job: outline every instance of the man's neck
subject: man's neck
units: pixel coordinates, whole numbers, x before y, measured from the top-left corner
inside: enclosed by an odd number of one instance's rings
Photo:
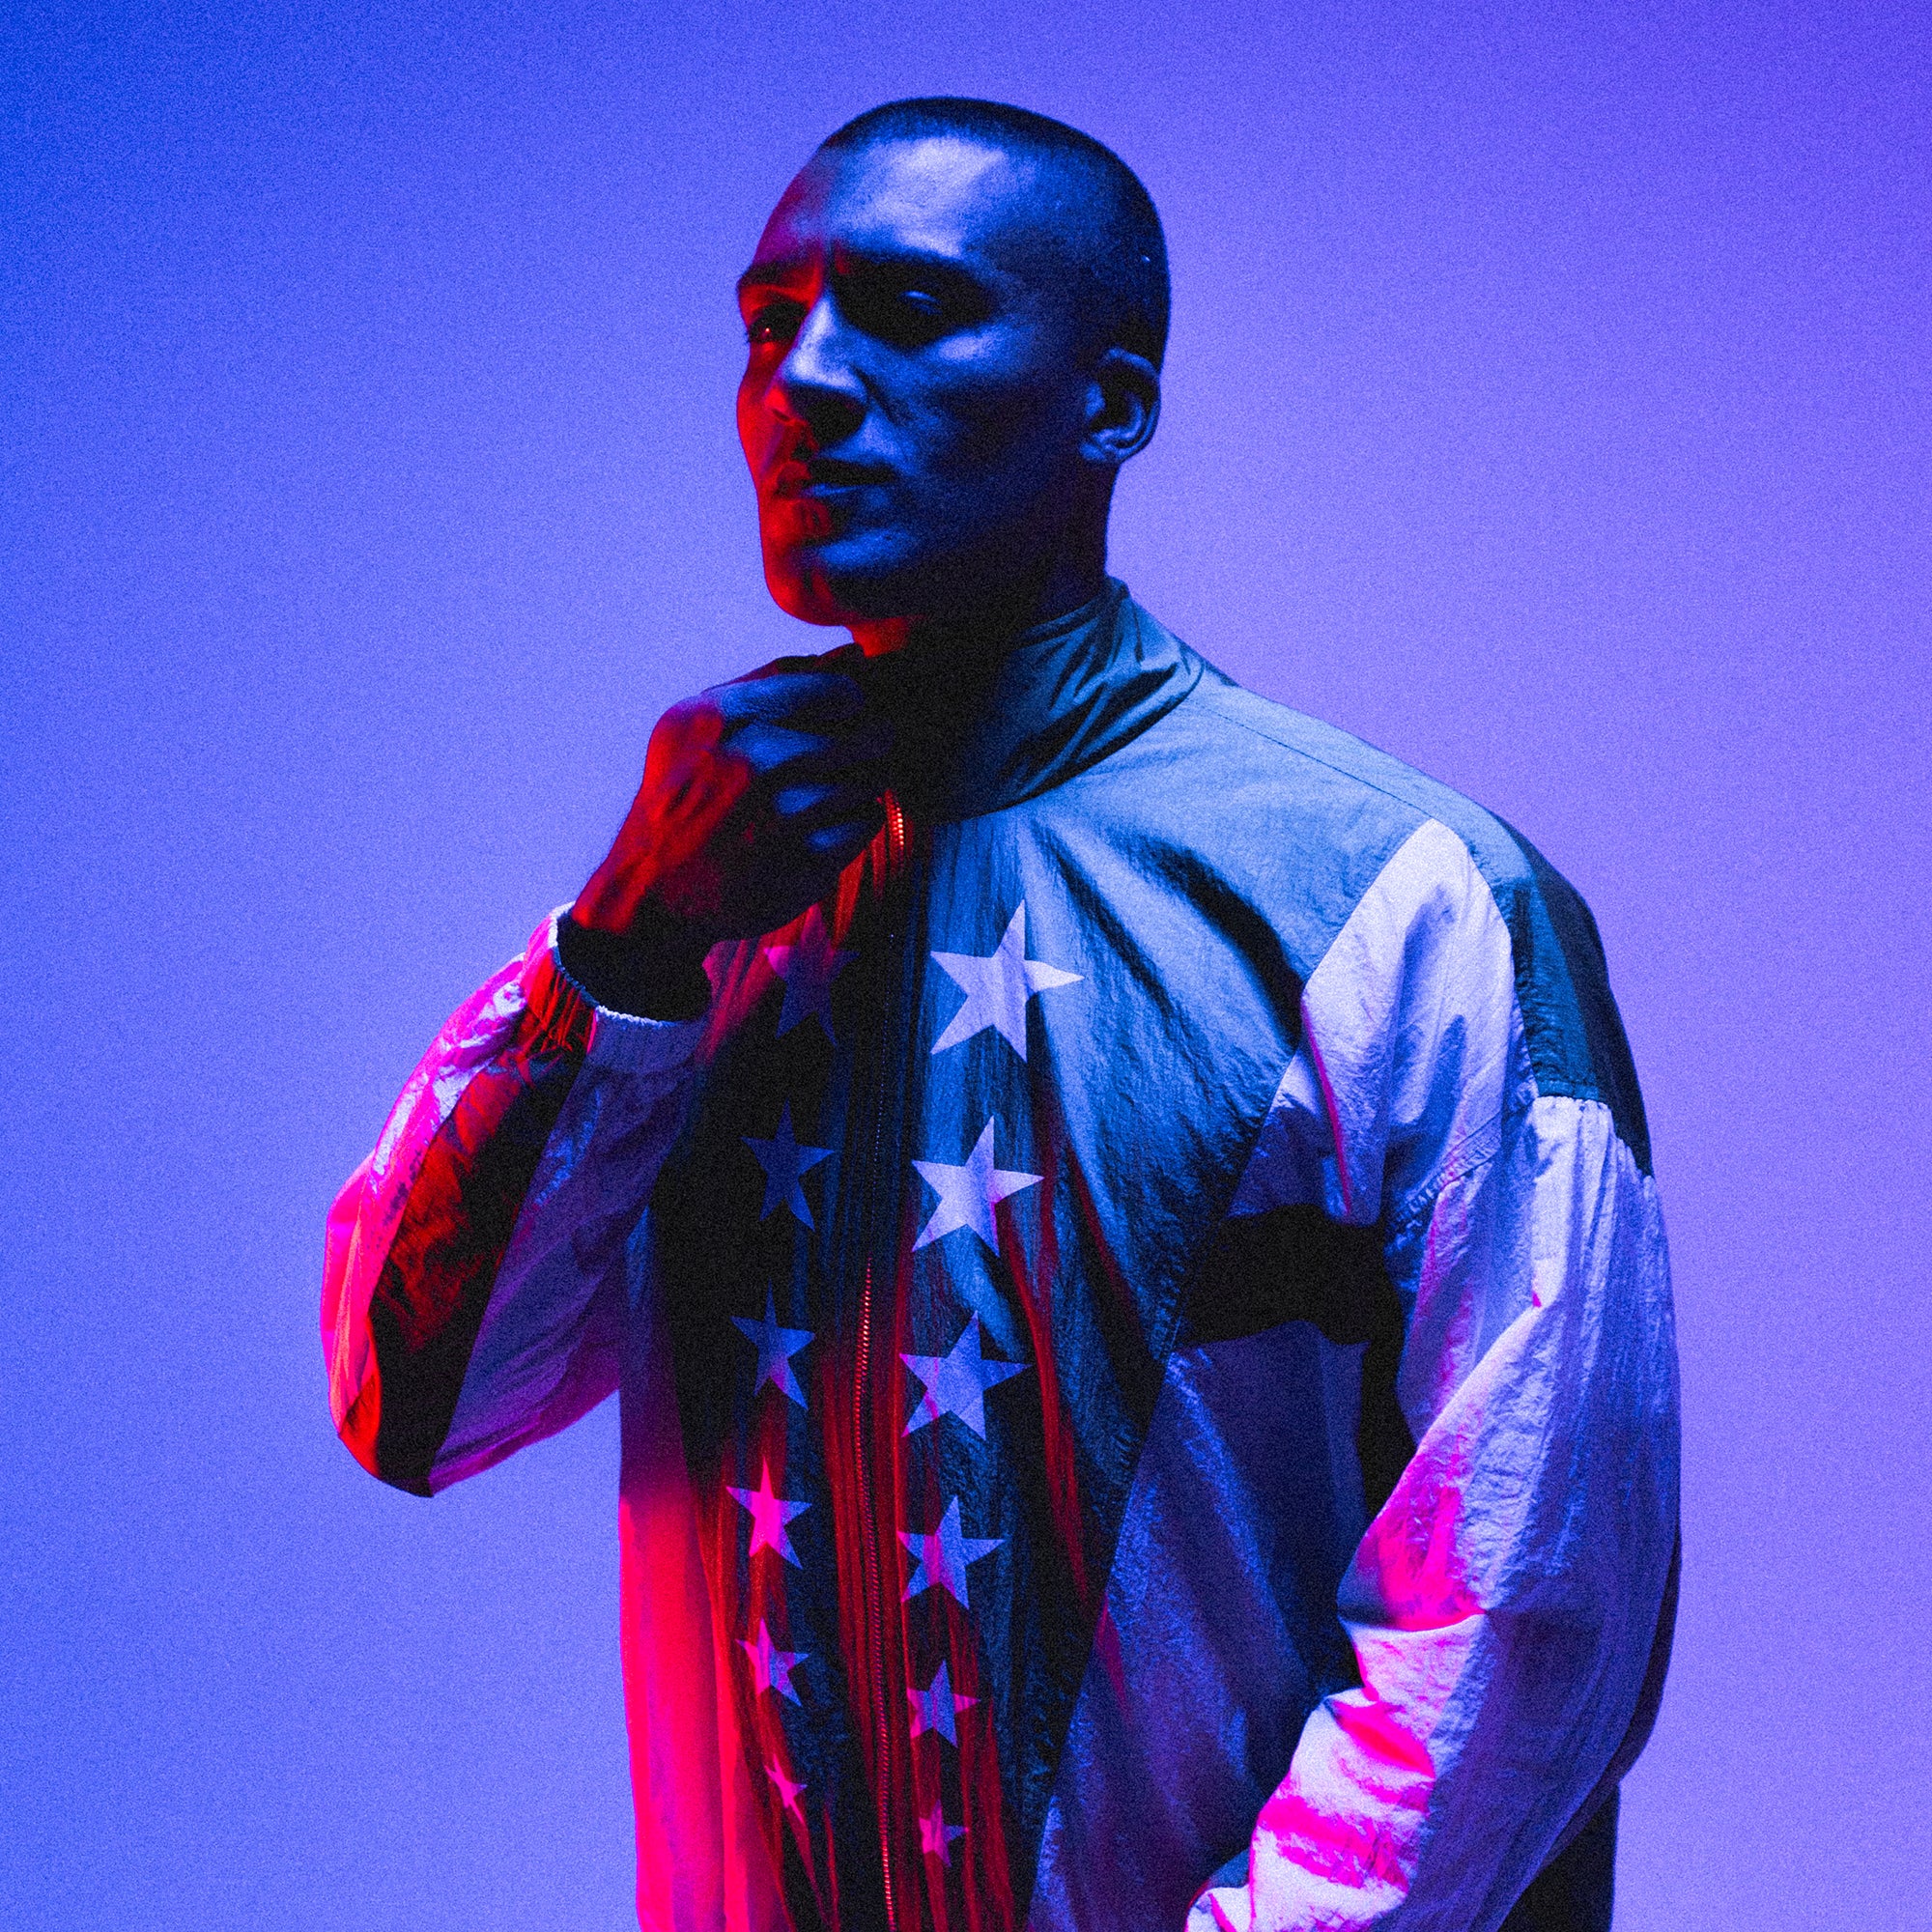
[[[1083,547],[1080,555],[1058,555],[1043,576],[1003,585],[997,594],[923,614],[856,621],[850,626],[852,637],[868,659],[898,651],[916,639],[954,636],[981,640],[1015,637],[1064,616],[1099,596],[1107,583],[1104,533],[1098,547]]]

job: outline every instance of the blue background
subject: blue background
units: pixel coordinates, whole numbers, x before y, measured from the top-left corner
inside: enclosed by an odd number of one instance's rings
[[[1595,904],[1647,1090],[1677,1259],[1687,1404],[1685,1598],[1676,1670],[1654,1746],[1627,1787],[1624,1932],[1876,1932],[1929,1923],[1928,1345],[1928,395],[1932,30],[1922,6],[1003,4],[320,5],[9,8],[4,47],[4,760],[7,1028],[0,1307],[0,1920],[30,1931],[623,1927],[630,1919],[630,1827],[617,1675],[612,1412],[426,1506],[362,1476],[329,1434],[315,1313],[323,1213],[443,1014],[582,879],[616,825],[666,701],[802,640],[765,600],[729,406],[741,347],[728,290],[777,192],[821,133],[881,98],[952,90],[1011,99],[1089,127],[1141,168],[1170,225],[1178,297],[1165,421],[1122,489],[1115,568],[1180,634],[1256,688],[1359,731],[1521,824]]]

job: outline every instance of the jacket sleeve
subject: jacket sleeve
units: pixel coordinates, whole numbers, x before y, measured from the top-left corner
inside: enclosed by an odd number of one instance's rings
[[[566,1426],[616,1388],[627,1246],[678,1123],[688,1067],[704,1024],[657,1022],[599,1009],[564,972],[555,954],[555,913],[515,958],[452,1015],[405,1087],[372,1153],[351,1178],[328,1213],[321,1320],[332,1416],[344,1442],[372,1474],[425,1496]]]
[[[1254,1831],[1244,1879],[1210,1887],[1194,1905],[1189,1930],[1491,1932],[1642,1746],[1667,1648],[1677,1513],[1677,1387],[1666,1249],[1639,1116],[1611,1104],[1619,1082],[1591,1077],[1589,1039],[1625,1053],[1587,913],[1569,895],[1570,952],[1550,942],[1525,971],[1525,948],[1553,938],[1545,909],[1495,895],[1460,839],[1432,823],[1399,851],[1307,983],[1300,1078],[1331,1217],[1383,1229],[1385,1261],[1406,1317],[1396,1392],[1416,1448],[1362,1538],[1338,1596],[1361,1682],[1319,1703]],[[1560,1023],[1567,1001],[1581,1048],[1537,1054],[1533,1027]]]

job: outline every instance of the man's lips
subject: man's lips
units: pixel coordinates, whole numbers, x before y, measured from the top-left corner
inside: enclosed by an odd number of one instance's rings
[[[788,458],[773,471],[768,493],[776,499],[826,496],[836,492],[889,480],[892,473],[888,467],[817,454],[809,458]]]

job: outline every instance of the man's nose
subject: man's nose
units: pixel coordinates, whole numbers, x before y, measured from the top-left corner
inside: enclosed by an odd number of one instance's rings
[[[774,378],[775,400],[781,414],[804,423],[821,446],[839,441],[855,430],[867,412],[866,389],[849,357],[846,327],[829,295],[821,296],[807,314]]]

